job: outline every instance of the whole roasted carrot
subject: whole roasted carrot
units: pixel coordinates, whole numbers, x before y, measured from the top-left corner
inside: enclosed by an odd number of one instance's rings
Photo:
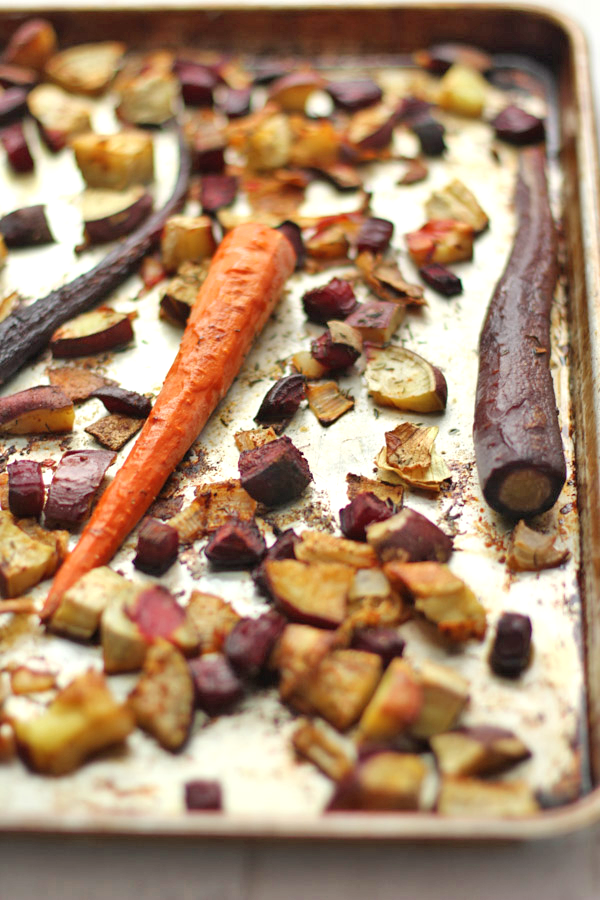
[[[154,500],[167,478],[181,460],[232,383],[254,339],[269,318],[280,296],[285,282],[295,267],[295,254],[289,241],[281,232],[258,224],[243,224],[232,230],[219,246],[189,318],[177,356],[167,375],[152,411],[127,459],[103,495],[77,544],[56,575],[42,611],[42,619],[51,616],[64,592],[88,570],[108,562]]]

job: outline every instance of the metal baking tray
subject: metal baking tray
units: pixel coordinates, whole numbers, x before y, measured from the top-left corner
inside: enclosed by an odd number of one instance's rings
[[[206,4],[196,9],[102,10],[94,5],[39,11],[54,22],[62,46],[128,35],[133,49],[193,46],[255,58],[260,56],[305,58],[326,71],[375,68],[393,82],[412,51],[439,41],[467,41],[530,68],[546,84],[550,123],[550,178],[554,208],[564,234],[565,278],[554,305],[552,362],[570,474],[565,491],[545,521],[555,523],[573,556],[560,570],[507,577],[504,561],[508,527],[482,503],[473,463],[471,427],[478,330],[487,300],[506,258],[514,229],[511,195],[517,155],[505,148],[494,178],[483,164],[477,126],[451,128],[450,164],[432,164],[429,181],[402,194],[388,188],[395,170],[373,176],[373,211],[396,222],[395,245],[408,275],[413,275],[400,235],[423,223],[422,205],[432,187],[462,173],[492,218],[492,229],[477,243],[475,261],[460,268],[468,289],[454,306],[427,291],[428,307],[420,316],[408,316],[399,338],[445,370],[452,398],[447,413],[431,420],[441,428],[438,443],[453,473],[452,487],[437,499],[407,494],[408,503],[438,521],[459,520],[452,568],[469,582],[488,609],[490,627],[484,644],[469,643],[462,653],[450,654],[445,646],[423,641],[415,624],[403,626],[409,658],[430,657],[456,667],[472,682],[472,699],[465,721],[512,726],[534,748],[533,758],[516,772],[545,794],[549,808],[528,819],[446,818],[433,813],[321,813],[331,785],[308,765],[296,762],[288,745],[293,720],[271,691],[261,692],[243,703],[238,712],[198,729],[182,753],[171,757],[140,732],[130,738],[130,752],[117,758],[104,756],[64,779],[43,779],[26,772],[19,763],[0,767],[0,830],[11,831],[343,838],[524,838],[549,836],[580,828],[600,819],[600,514],[598,350],[600,264],[597,157],[586,45],[581,31],[568,20],[544,10],[515,6],[403,6],[381,3],[322,8],[315,4],[279,7],[251,4],[235,8]],[[177,487],[190,498],[199,483],[237,474],[233,431],[251,426],[259,401],[282,368],[281,362],[316,333],[301,314],[299,299],[304,290],[338,272],[296,278],[234,385],[197,444],[195,464],[183,471]],[[340,380],[356,398],[356,410],[325,431],[304,410],[286,432],[307,456],[316,482],[309,497],[279,517],[278,522],[330,526],[345,500],[345,473],[369,474],[384,433],[402,418],[418,421],[420,417],[374,410],[357,375]],[[3,185],[3,210],[48,199],[48,184],[53,184],[52,222],[62,246],[11,259],[2,277],[2,289],[17,287],[31,299],[95,262],[94,253],[73,257],[80,223],[72,202],[81,184],[64,157],[51,159],[35,144],[44,164],[34,182]],[[109,301],[117,308],[136,312],[136,349],[104,359],[105,369],[134,390],[157,392],[177,347],[180,332],[157,321],[158,290],[139,297],[140,280],[130,279]],[[495,618],[506,608],[528,612],[534,621],[535,655],[531,668],[518,685],[499,684],[489,677],[486,659]],[[100,663],[99,650],[55,639],[44,644],[35,630],[11,622],[1,630],[3,665],[39,654],[59,665],[62,677]],[[244,614],[262,608],[247,577],[211,574],[192,550],[162,581],[176,592],[198,587],[223,594]],[[226,811],[222,814],[188,814],[182,804],[182,784],[192,777],[220,777],[225,785]],[[174,170],[173,137],[156,134],[158,198],[167,195]],[[0,10],[0,44],[36,10],[22,6]],[[4,394],[44,381],[47,357],[11,380]],[[79,409],[73,447],[90,441],[81,430],[101,413],[94,400]],[[32,457],[61,456],[57,440],[27,442]],[[125,575],[140,580],[131,565],[132,539],[114,562]],[[310,193],[306,213],[325,214],[330,194]],[[125,695],[133,681],[122,676],[110,682],[116,692]],[[25,441],[11,440],[18,454],[25,451]],[[356,200],[342,200],[352,210]]]

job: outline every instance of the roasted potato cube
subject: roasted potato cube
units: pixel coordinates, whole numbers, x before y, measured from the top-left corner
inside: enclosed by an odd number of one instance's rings
[[[340,731],[344,731],[357,721],[372,696],[381,677],[382,667],[381,657],[376,654],[350,649],[336,649],[327,654],[321,662],[317,669],[289,700],[293,707],[299,700],[302,707],[315,711]]]
[[[212,221],[209,216],[201,216],[175,215],[167,219],[161,237],[161,251],[163,264],[168,271],[176,271],[185,261],[200,262],[213,254],[216,248],[216,244],[212,229]]]
[[[192,723],[195,697],[193,679],[187,663],[183,655],[168,642],[158,639],[147,651],[142,674],[136,686],[129,696],[129,704],[140,727],[149,733],[167,750],[175,752],[181,748],[187,739]]]
[[[91,132],[74,137],[71,142],[76,162],[87,185],[91,187],[123,190],[133,185],[149,182],[154,178],[154,159],[152,137],[144,131],[129,130],[110,135],[100,135]]]
[[[292,745],[298,754],[314,763],[322,772],[334,780],[338,781],[348,775],[353,769],[356,759],[356,750],[352,742],[342,736],[334,729],[324,721],[320,719],[301,719],[292,735]]]
[[[104,665],[104,669],[107,674],[115,674],[136,671],[142,668],[148,650],[149,644],[140,631],[138,626],[125,612],[125,603],[140,587],[127,582],[129,592],[123,597],[113,598],[103,612],[100,623],[100,633]]]
[[[427,765],[418,755],[385,751],[373,754],[359,764],[352,774],[340,783],[329,805],[328,810],[353,809],[378,810],[416,810],[420,808],[422,787],[427,771]]]
[[[429,738],[436,734],[447,731],[451,728],[469,700],[469,686],[467,681],[450,667],[427,661],[421,665],[418,675],[423,693],[423,702],[419,716],[410,729],[412,734],[420,738]]]
[[[418,720],[423,706],[423,692],[419,678],[407,661],[397,658],[390,662],[372,698],[363,713],[359,725],[358,736],[359,742],[389,740],[404,731]]]
[[[47,84],[42,84],[37,86],[29,93],[27,101],[30,114],[36,121],[43,139],[50,149],[55,152],[62,149],[73,137],[91,131],[91,108],[88,102],[68,94],[58,86]]]
[[[517,818],[533,815],[539,811],[539,805],[530,786],[523,781],[499,782],[484,781],[473,778],[463,778],[446,776],[442,779],[442,783],[437,802],[438,814],[458,817]]]
[[[90,670],[75,679],[57,695],[46,711],[36,718],[25,721],[12,719],[19,751],[31,769],[43,774],[60,775],[73,771],[93,754],[125,739],[135,727],[135,719],[127,704],[116,703],[101,674]]]
[[[459,179],[455,179],[442,189],[433,192],[425,204],[425,210],[429,220],[437,220],[452,219],[464,222],[471,225],[476,233],[480,233],[487,228],[489,221],[488,216],[481,207],[472,192]]]
[[[179,92],[179,82],[175,75],[168,69],[162,67],[149,65],[146,69],[134,75],[124,75],[115,86],[120,99],[116,112],[121,120],[134,125],[161,125],[171,119],[175,114]]]
[[[511,731],[493,726],[477,726],[468,728],[464,727],[448,732],[435,735],[430,740],[431,747],[435,755],[438,768],[443,775],[462,776],[494,774],[507,769],[532,755],[526,745]]]
[[[104,91],[115,76],[120,60],[126,49],[125,44],[117,41],[104,41],[77,45],[64,50],[51,57],[45,65],[45,75],[68,92],[98,95]]]
[[[446,264],[454,262],[471,260],[473,256],[474,229],[472,225],[464,222],[452,219],[432,220],[428,222],[418,230],[405,235],[409,253],[415,265],[421,267],[429,263],[435,263]]]
[[[30,537],[16,525],[10,512],[3,510],[0,513],[0,592],[3,597],[18,597],[45,578],[53,552],[52,547],[47,544]]]
[[[297,559],[266,560],[265,568],[269,589],[277,604],[288,617],[297,622],[328,628],[334,628],[340,625],[345,618],[348,592],[355,572],[352,567],[338,563],[314,563],[309,565]]]
[[[474,118],[481,116],[487,99],[488,84],[483,76],[474,69],[456,62],[448,69],[439,82],[436,99],[440,107],[463,116]]]
[[[314,673],[323,659],[338,642],[338,638],[334,632],[300,624],[290,624],[285,627],[274,649],[271,659],[271,666],[280,672],[279,692],[282,699],[287,700],[301,690],[306,679]],[[299,704],[299,694],[295,703],[296,708],[303,712],[310,712],[308,705]]]
[[[70,588],[64,593],[58,607],[50,620],[49,626],[53,630],[79,640],[89,640],[97,630],[102,616],[107,607],[118,599],[123,601],[136,593],[137,589],[123,577],[105,565],[91,570],[84,575]]]
[[[275,169],[288,165],[292,151],[293,143],[293,134],[288,116],[282,113],[275,113],[267,118],[247,136],[245,150],[248,167],[256,171]]]
[[[338,563],[358,569],[377,566],[377,557],[372,547],[358,541],[354,541],[332,535],[328,533],[307,529],[302,532],[299,542],[295,545],[295,555],[297,559],[308,563],[323,562]]]
[[[68,553],[69,532],[62,530],[49,530],[40,526],[36,520],[31,518],[18,519],[16,523],[20,529],[26,533],[29,537],[50,547],[52,554],[48,561],[44,577],[49,577],[53,575]]]

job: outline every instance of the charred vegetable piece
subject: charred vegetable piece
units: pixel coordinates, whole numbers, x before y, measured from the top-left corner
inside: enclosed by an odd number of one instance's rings
[[[180,750],[188,738],[192,722],[195,698],[194,684],[187,662],[178,650],[165,641],[159,639],[148,650],[144,664],[142,676],[128,698],[128,703],[140,727],[154,736],[163,748],[172,752]]]
[[[477,726],[468,728],[464,727],[433,736],[430,741],[439,770],[443,775],[460,776],[494,774],[505,770],[530,757],[531,753],[527,747],[513,732],[493,726]]]
[[[445,128],[439,121],[429,114],[425,114],[412,121],[409,126],[419,141],[421,152],[425,157],[441,157],[447,149],[445,141]]]
[[[41,464],[32,460],[18,460],[7,465],[8,479],[8,499],[10,511],[17,517],[25,518],[29,517],[38,518],[43,510],[45,495]]]
[[[359,332],[364,343],[382,345],[389,342],[404,318],[404,307],[398,303],[379,300],[371,300],[360,305],[346,318],[346,323]]]
[[[452,554],[453,539],[427,518],[415,510],[404,507],[402,510],[378,524],[369,524],[366,531],[366,539],[374,548],[380,561],[384,563],[394,559],[405,562],[414,562],[429,561],[446,562]]]
[[[311,343],[311,353],[313,357],[330,371],[338,370],[347,368],[357,360],[362,350],[362,341],[360,333],[345,323],[333,320],[328,323],[329,327],[325,333]]]
[[[178,269],[177,274],[167,285],[160,302],[160,317],[176,325],[185,325],[200,288],[207,275],[208,270],[205,263],[184,262]]]
[[[304,293],[302,300],[304,310],[309,320],[323,325],[332,319],[339,320],[345,319],[358,305],[352,285],[349,281],[338,278],[333,278],[326,285],[312,289]]]
[[[115,454],[109,450],[93,450],[66,451],[54,473],[49,487],[45,510],[46,521],[62,527],[73,528],[80,524],[88,515],[94,499],[107,470],[115,460]]]
[[[50,231],[46,217],[44,205],[34,205],[36,206],[22,208],[7,214],[0,218],[0,232],[8,248],[48,244],[54,242],[54,238]]]
[[[550,208],[542,147],[533,147],[522,150],[515,199],[518,218],[518,227],[513,248],[505,269],[494,291],[480,337],[478,374],[473,435],[479,479],[485,499],[493,509],[513,519],[532,517],[548,509],[555,503],[566,479],[566,468],[550,365],[550,311],[558,272],[556,232]]]
[[[143,420],[120,414],[113,414],[101,418],[91,425],[85,428],[85,432],[95,438],[98,443],[110,450],[117,452],[122,449],[125,445],[143,426]]]
[[[200,203],[204,214],[210,214],[224,207],[230,206],[235,200],[238,190],[238,180],[236,176],[220,174],[208,174],[203,176],[201,183],[200,196]]]
[[[181,93],[185,104],[192,106],[213,106],[213,92],[219,81],[218,77],[213,70],[202,64],[186,60],[176,60],[174,70],[179,80],[181,87]]]
[[[532,625],[529,616],[509,612],[502,615],[498,622],[495,636],[490,655],[490,666],[496,674],[504,677],[515,678],[519,677],[529,664],[531,656]]]
[[[233,706],[243,697],[244,687],[242,682],[235,672],[226,656],[221,653],[208,653],[190,661],[189,665],[195,687],[196,705],[210,716],[217,716],[230,711]]]
[[[379,655],[382,660],[385,667],[394,659],[402,656],[405,646],[405,642],[396,629],[387,627],[359,627],[354,630],[351,644],[352,648],[361,650]]]
[[[300,623],[327,628],[337,628],[345,619],[348,592],[354,575],[352,567],[338,563],[313,563],[309,565],[296,559],[269,560],[265,566],[270,592],[280,609],[292,620]]]
[[[176,184],[172,194],[163,208],[154,213],[148,220],[112,251],[94,268],[27,307],[16,311],[0,323],[0,383],[4,382],[32,357],[45,347],[58,326],[95,305],[135,270],[141,260],[153,245],[166,219],[180,206],[186,194],[189,174],[189,155],[182,136],[180,142],[180,164]]]
[[[535,815],[539,810],[539,805],[530,786],[522,781],[501,781],[495,782],[463,777],[447,777],[443,778],[437,804],[438,814],[458,817],[517,818]]]
[[[133,561],[135,568],[153,575],[160,575],[167,571],[177,558],[179,543],[179,535],[173,527],[156,519],[146,518],[142,524],[138,536],[136,548],[136,555]]]
[[[343,810],[418,810],[421,803],[421,793],[427,770],[425,762],[415,754],[382,751],[371,755],[361,761],[353,772],[340,782],[327,808],[328,811]]]
[[[286,624],[285,618],[274,611],[270,611],[255,618],[243,618],[236,623],[225,639],[224,646],[224,651],[234,669],[245,678],[256,678],[263,672],[267,665],[272,651]]]
[[[560,565],[571,555],[568,549],[556,545],[558,534],[542,534],[530,528],[521,520],[515,528],[511,537],[507,561],[508,567],[514,571],[538,571]]]
[[[0,434],[58,433],[72,430],[74,421],[74,410],[72,401],[58,388],[53,386],[37,386],[0,398]]]
[[[341,780],[351,772],[356,762],[356,751],[351,741],[341,735],[323,720],[319,719],[300,719],[297,727],[292,736],[292,743],[295,750],[299,755],[309,760],[329,777],[336,781]]]
[[[0,132],[0,140],[6,153],[9,164],[13,171],[18,174],[30,173],[34,170],[35,164],[21,123],[17,122],[3,128]]]
[[[82,314],[66,323],[55,331],[50,340],[52,355],[56,358],[72,358],[101,353],[127,345],[133,338],[133,329],[130,318],[126,314],[117,312],[109,307],[99,307],[98,309]]]
[[[365,375],[369,392],[377,403],[384,405],[419,412],[438,412],[445,409],[447,401],[447,383],[441,370],[414,352],[398,345],[391,345],[384,348],[368,347]]]
[[[359,78],[342,81],[332,81],[328,82],[325,89],[337,107],[350,112],[368,107],[382,100],[382,91],[378,84],[369,78]]]
[[[273,427],[276,433],[281,433],[297,411],[305,395],[305,378],[298,373],[280,378],[269,390],[265,396],[254,419],[259,424]]]
[[[196,779],[185,784],[185,803],[187,811],[220,811],[222,808],[222,791],[220,782],[206,779],[202,780]]]
[[[277,506],[296,498],[305,490],[312,478],[306,459],[287,436],[275,440],[253,450],[245,451],[241,454],[238,463],[242,487],[257,501],[269,506]]]
[[[267,561],[278,559],[295,559],[294,547],[300,538],[291,528],[279,534],[274,544],[269,547],[261,563],[252,573],[252,577],[255,584],[261,593],[270,596],[270,589],[265,567]]]
[[[123,190],[133,185],[147,183],[154,178],[154,160],[152,138],[146,133],[132,129],[111,135],[102,135],[90,132],[76,136],[71,140],[76,162],[87,185],[94,188],[106,188],[114,190]]]
[[[403,487],[400,485],[395,485],[387,484],[381,481],[371,479],[351,473],[347,473],[346,478],[348,499],[351,500],[358,494],[366,491],[375,494],[377,497],[390,503],[394,510],[401,508],[403,503]]]
[[[327,426],[331,425],[347,412],[354,408],[354,400],[349,396],[340,390],[335,380],[326,382],[312,383],[306,384],[306,391],[309,407],[322,425]]]
[[[16,525],[12,516],[8,511],[0,510],[0,594],[4,597],[18,597],[45,578],[53,556],[52,548],[47,544],[28,536],[23,530]]]
[[[3,61],[7,63],[29,67],[40,72],[44,69],[47,62],[56,51],[57,37],[52,23],[48,20],[41,18],[30,18],[20,25],[12,35],[2,55]]]
[[[370,217],[361,225],[356,242],[357,252],[360,253],[366,251],[378,254],[384,252],[388,247],[392,237],[394,229],[393,223],[382,218]]]
[[[178,532],[181,543],[188,543],[200,537],[210,534],[233,518],[245,520],[251,520],[255,515],[257,504],[235,479],[201,486],[196,491],[197,499],[174,516],[169,522]]]
[[[135,392],[127,390],[117,385],[106,384],[95,389],[90,396],[99,399],[110,413],[118,413],[135,418],[146,418],[150,413],[152,406],[151,399]]]
[[[538,143],[544,140],[545,134],[545,128],[544,121],[514,105],[509,105],[504,109],[492,120],[491,124],[498,138],[508,143],[519,146]]]
[[[341,509],[339,513],[341,530],[345,537],[355,541],[366,541],[367,527],[375,522],[381,522],[393,516],[393,508],[385,501],[370,492],[365,492],[359,494],[351,500],[349,505]]]
[[[84,236],[89,244],[100,244],[112,241],[129,234],[138,227],[152,213],[153,201],[152,197],[141,185],[136,185],[125,191],[118,191],[90,188],[84,192],[82,200],[82,214],[84,221]]]
[[[37,717],[29,720],[12,720],[20,754],[31,769],[42,774],[63,775],[73,771],[94,754],[121,742],[134,730],[135,722],[132,712],[126,703],[118,703],[112,695],[102,675],[91,670],[76,678],[60,691],[47,709]]]
[[[363,278],[367,285],[379,299],[402,305],[423,305],[427,302],[423,298],[424,291],[421,286],[408,283],[402,274],[397,263],[383,260],[375,253],[368,251],[363,251],[357,255],[355,262]]]
[[[443,265],[434,263],[423,266],[419,269],[419,273],[422,279],[431,287],[444,296],[455,296],[461,294],[463,290],[461,279]]]
[[[259,563],[266,551],[266,545],[262,534],[253,520],[245,521],[235,520],[221,526],[213,532],[204,550],[206,556],[214,566],[226,569],[250,568]]]

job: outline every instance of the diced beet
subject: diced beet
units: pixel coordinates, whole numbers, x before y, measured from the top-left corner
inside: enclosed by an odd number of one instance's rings
[[[504,109],[492,120],[491,124],[498,138],[514,145],[520,146],[544,141],[545,131],[544,121],[514,105],[509,105]]]
[[[193,137],[191,148],[191,163],[192,171],[200,174],[222,173],[225,166],[225,155],[226,143],[224,137],[217,132],[206,135],[201,132]]]
[[[268,506],[277,506],[296,498],[303,492],[313,478],[306,459],[286,435],[259,447],[241,453],[238,463],[241,485],[254,499]]]
[[[296,254],[296,264],[295,269],[298,270],[303,268],[306,256],[306,252],[302,236],[302,231],[296,223],[286,220],[276,227],[287,237],[293,248]]]
[[[394,628],[374,627],[370,628],[358,628],[354,631],[351,644],[351,648],[379,655],[386,666],[394,658],[402,656],[405,646],[405,641]]]
[[[276,559],[295,559],[295,554],[294,549],[295,545],[300,539],[298,535],[291,529],[287,529],[278,536],[274,544],[269,547],[265,556],[261,562],[252,573],[253,581],[260,592],[267,596],[271,596],[268,580],[266,575],[265,566],[266,561]]]
[[[226,637],[224,645],[224,651],[234,669],[243,676],[249,678],[256,678],[264,668],[267,663],[276,641],[281,634],[287,622],[283,616],[274,611],[269,611],[256,618],[244,618],[238,621]]]
[[[149,640],[161,637],[168,640],[185,621],[185,612],[172,595],[166,588],[159,586],[153,586],[141,592],[136,598],[134,604],[126,608],[126,612],[129,618],[136,623],[143,636]]]
[[[232,204],[235,200],[238,189],[238,180],[234,175],[214,174],[209,174],[202,177],[200,192],[200,202],[204,213],[209,214]]]
[[[136,549],[136,555],[133,561],[134,566],[139,570],[154,575],[160,575],[167,571],[177,557],[179,542],[179,536],[177,530],[166,523],[153,518],[146,518],[139,531]]]
[[[91,449],[89,450],[69,451],[64,454],[56,469],[48,491],[45,509],[46,524],[63,527],[73,527],[79,525],[87,516],[96,493],[109,466],[113,463],[116,456],[114,452],[106,450]]]
[[[18,518],[37,517],[41,514],[44,503],[44,485],[42,475],[42,467],[40,463],[30,460],[18,460],[7,465],[8,481],[8,501],[10,511]]]
[[[357,360],[360,355],[360,350],[356,347],[347,343],[336,341],[333,338],[331,333],[328,329],[325,333],[311,342],[311,353],[314,358],[329,370],[334,371],[348,368]]]
[[[408,125],[417,120],[430,117],[431,103],[419,97],[409,96],[403,98],[396,111],[398,121]]]
[[[150,399],[136,392],[127,390],[117,385],[103,385],[95,390],[90,396],[101,400],[107,410],[111,413],[117,413],[129,416],[135,418],[146,418],[150,413],[152,408],[152,404]]]
[[[304,310],[309,320],[321,324],[325,324],[332,319],[343,320],[357,307],[358,303],[351,283],[347,280],[334,277],[326,285],[312,289],[304,293],[302,300]]]
[[[336,106],[347,111],[354,111],[368,107],[377,103],[382,99],[382,90],[372,79],[366,78],[329,82],[326,89]]]
[[[242,682],[232,667],[226,656],[221,653],[211,653],[195,658],[188,663],[194,682],[196,693],[196,705],[210,715],[215,716],[227,712],[243,696],[244,690]]]
[[[421,267],[419,273],[422,279],[431,287],[441,294],[448,297],[455,296],[461,294],[463,290],[461,279],[442,264],[431,263]]]
[[[509,612],[503,614],[498,622],[496,634],[490,656],[490,666],[496,674],[506,677],[516,678],[522,673],[529,663],[531,652],[532,624],[530,618],[522,614]]]
[[[21,174],[29,173],[34,170],[34,161],[21,123],[17,122],[3,128],[0,134],[0,140],[6,153],[9,164],[14,172]]]
[[[278,434],[284,429],[296,412],[305,396],[305,378],[299,374],[293,374],[279,379],[266,394],[254,419],[259,424],[272,426]]]
[[[425,156],[432,157],[439,157],[445,152],[446,148],[444,137],[445,133],[445,129],[443,125],[431,116],[427,115],[410,122],[410,128],[419,140],[421,151]]]
[[[222,807],[222,792],[220,782],[212,780],[196,780],[185,783],[185,803],[188,811],[221,811]]]
[[[236,118],[245,116],[250,112],[251,90],[248,88],[228,88],[219,99],[218,104],[221,111],[230,118]]]
[[[393,223],[387,220],[375,217],[370,217],[364,222],[359,231],[357,239],[357,251],[361,252],[366,250],[375,253],[381,253],[386,250],[389,245],[394,229]]]
[[[0,218],[0,233],[8,247],[19,247],[43,245],[54,242],[54,238],[49,229],[43,204],[21,208],[8,213]]]
[[[433,45],[424,51],[420,51],[417,55],[417,62],[432,73],[440,75],[444,74],[451,66],[456,64],[463,65],[482,73],[489,71],[493,65],[493,60],[489,55],[477,47],[457,42],[450,42]]]
[[[28,90],[21,87],[12,87],[3,91],[0,95],[0,126],[10,125],[9,124],[24,117],[27,111],[27,102]]]
[[[174,70],[180,82],[182,98],[185,104],[193,106],[211,106],[213,102],[213,92],[219,81],[218,77],[210,67],[191,61],[177,60],[174,65]]]
[[[373,492],[364,492],[356,495],[347,506],[339,511],[341,529],[344,535],[351,540],[366,541],[366,527],[373,522],[383,521],[393,515],[393,510],[387,502],[379,498]]]
[[[221,526],[213,533],[204,550],[205,554],[212,564],[224,568],[230,569],[247,568],[255,566],[263,557],[266,551],[266,543],[258,527],[254,521],[234,520]]]

